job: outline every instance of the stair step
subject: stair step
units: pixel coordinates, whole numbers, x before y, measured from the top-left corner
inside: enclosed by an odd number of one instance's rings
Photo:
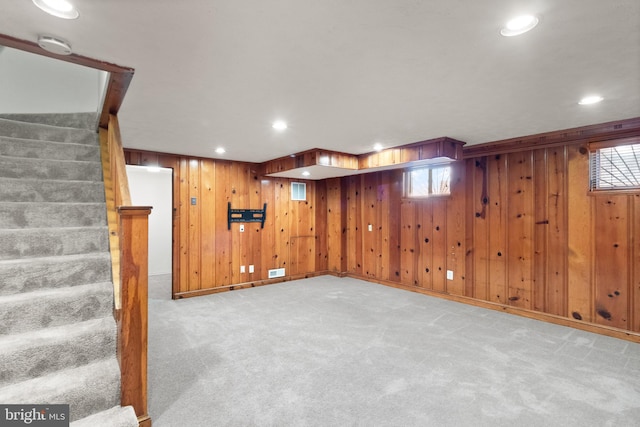
[[[104,203],[105,199],[104,185],[102,181],[70,181],[50,180],[44,181],[32,179],[27,179],[5,178],[0,177],[0,200],[7,202],[52,202],[97,203]]]
[[[70,421],[75,421],[118,405],[120,397],[119,392],[120,373],[118,363],[114,356],[79,367],[56,372],[45,376],[9,385],[0,389],[0,402],[9,402],[17,404],[70,404]]]
[[[109,252],[100,252],[96,253],[40,258],[32,258],[0,261],[0,276],[2,280],[2,286],[0,286],[0,295],[12,295],[46,289],[77,286],[88,283],[107,282],[111,281],[111,261]]]
[[[93,145],[43,141],[15,138],[0,136],[0,156],[47,159],[68,160],[100,162],[100,146]]]
[[[104,226],[92,227],[56,228],[44,229],[40,228],[30,229],[0,229],[0,260],[25,258],[44,257],[90,253],[109,250],[109,243],[108,228]]]
[[[22,178],[47,180],[51,179],[55,180],[94,181],[102,181],[102,165],[98,162],[93,162],[69,160],[59,160],[37,159],[22,157],[14,157],[0,156],[0,176],[8,178]]]
[[[132,406],[120,407],[122,406],[117,406],[71,423],[69,427],[138,427],[139,423],[134,410]]]
[[[116,353],[115,337],[116,333],[116,326],[112,314],[105,317],[67,325],[0,337],[0,364],[3,368],[0,374],[0,387],[50,374],[56,371],[77,367]]]
[[[0,229],[35,228],[76,227],[107,225],[105,203],[34,203],[11,202],[0,204]]]
[[[113,285],[108,282],[89,284],[70,287],[48,289],[18,294],[0,296],[0,335],[20,333],[51,327],[70,324],[74,322],[83,321],[107,316],[111,314],[113,309]]]
[[[60,127],[67,127],[79,129],[96,130],[98,125],[98,113],[83,112],[81,113],[8,113],[0,114],[0,118],[8,119],[14,121],[45,124]]]
[[[99,138],[97,132],[90,130],[54,126],[42,124],[17,121],[0,118],[0,135],[16,138],[31,139],[58,142],[64,142],[95,145],[99,145]]]

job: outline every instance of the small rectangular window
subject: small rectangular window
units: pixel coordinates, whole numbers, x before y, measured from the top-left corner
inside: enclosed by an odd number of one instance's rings
[[[439,195],[450,195],[451,166],[433,166],[429,167],[417,168],[404,172],[404,193],[405,197],[414,198],[420,198]]]
[[[304,201],[306,201],[306,183],[295,182],[291,182],[291,200]]]
[[[590,153],[590,187],[592,191],[597,190],[603,190],[640,189],[640,144],[625,145],[599,148]]]

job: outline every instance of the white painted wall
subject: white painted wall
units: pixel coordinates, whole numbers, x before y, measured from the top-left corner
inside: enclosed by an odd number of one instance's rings
[[[132,204],[138,206],[152,206],[153,208],[149,217],[149,275],[170,274],[172,270],[172,176],[172,169],[162,168],[155,172],[146,167],[126,165]]]
[[[0,114],[59,113],[97,112],[101,106],[108,73],[98,70],[10,48],[5,48],[0,51]]]

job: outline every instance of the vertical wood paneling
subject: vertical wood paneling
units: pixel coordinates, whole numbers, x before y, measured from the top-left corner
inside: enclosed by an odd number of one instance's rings
[[[251,251],[249,255],[248,264],[254,266],[254,273],[249,273],[248,280],[253,281],[260,280],[268,276],[262,276],[262,253],[264,249],[262,246],[262,240],[263,236],[261,234],[263,230],[260,223],[256,222],[246,224],[251,240],[250,249]],[[264,202],[261,193],[261,184],[255,167],[250,167],[248,180],[249,208],[254,209],[262,209]]]
[[[347,198],[348,213],[347,222],[347,259],[348,271],[352,274],[363,275],[362,263],[363,243],[362,218],[362,175],[345,178],[348,187]]]
[[[328,270],[328,249],[327,245],[328,233],[328,193],[326,181],[315,181],[316,190],[315,207],[314,212],[309,212],[314,215],[315,224],[314,228],[315,240],[315,271],[324,271]],[[339,198],[338,202],[340,207],[340,215],[338,227],[340,232],[340,240],[344,235],[342,234],[343,212],[341,204],[341,191],[337,195]],[[339,260],[341,260],[341,254],[344,249],[343,244],[339,244]]]
[[[446,200],[446,222],[445,229],[447,246],[446,247],[446,270],[453,271],[453,280],[447,280],[446,292],[456,295],[464,295],[465,293],[465,226],[467,214],[465,208],[465,162],[456,162],[451,164],[452,173],[451,184],[451,195]]]
[[[210,288],[214,286],[215,280],[216,254],[215,247],[215,236],[216,232],[215,227],[216,212],[215,205],[216,201],[215,186],[215,164],[213,160],[202,160],[200,164],[200,189],[198,198],[200,206],[201,216],[200,220],[201,260],[200,288]]]
[[[490,209],[487,190],[488,175],[487,170],[487,157],[467,161],[468,178],[469,177],[467,189],[468,195],[472,199],[467,199],[467,218],[471,218],[471,229],[467,230],[468,238],[467,240],[468,264],[472,265],[473,273],[471,277],[467,274],[467,295],[484,300],[490,300],[489,273],[489,231],[488,226],[489,220],[488,209]]]
[[[548,180],[547,184],[548,206],[547,266],[546,289],[546,299],[545,304],[541,311],[562,316],[567,316],[567,210],[567,185],[566,176],[567,154],[566,146],[557,148],[548,149],[547,162]]]
[[[260,278],[265,280],[268,276],[268,270],[277,267],[277,254],[274,248],[275,237],[277,233],[274,219],[277,209],[275,202],[275,187],[280,184],[277,181],[264,176],[260,183],[260,189],[261,203],[267,203],[267,213],[264,228],[260,230],[261,244],[262,244]]]
[[[628,327],[628,297],[629,293],[628,280],[629,250],[628,227],[629,223],[628,212],[628,196],[622,195],[620,196],[596,196],[595,205],[595,231],[597,239],[595,247],[595,322],[624,329]]]
[[[274,247],[275,251],[274,258],[277,265],[270,268],[288,268],[289,254],[289,238],[290,234],[289,223],[290,187],[290,183],[284,180],[276,183],[275,190],[275,206],[274,210],[275,214],[275,236]]]
[[[423,200],[418,202],[418,213],[420,224],[417,235],[418,239],[417,244],[419,248],[418,260],[416,266],[417,274],[419,274],[419,286],[428,289],[433,289],[433,279],[434,275],[433,268],[433,237],[434,233],[433,226],[433,204],[431,200]]]
[[[197,205],[192,205],[189,199],[189,238],[188,242],[189,272],[189,290],[197,290],[201,289],[200,279],[201,257],[201,235],[200,233],[201,225],[200,221],[201,207],[198,203],[202,203],[200,196],[200,161],[194,159],[189,161],[188,166],[189,198],[197,198]]]
[[[390,281],[401,282],[401,260],[400,245],[401,215],[400,211],[402,192],[402,180],[403,178],[402,171],[398,170],[387,173],[388,181],[388,186],[387,190],[388,196],[388,216],[382,243],[383,247],[383,251],[387,252],[385,256]],[[420,232],[421,227],[418,223],[416,232]],[[419,252],[418,245],[415,250]],[[418,274],[417,278],[421,277]]]
[[[489,245],[489,301],[506,304],[508,300],[507,287],[507,213],[509,202],[507,195],[508,181],[506,156],[502,155],[488,156],[487,162],[488,174],[488,213]]]
[[[511,153],[508,158],[509,164],[509,172],[508,239],[507,259],[508,263],[508,300],[510,305],[526,308],[531,308],[532,294],[533,237],[533,182],[532,157],[531,152]]]
[[[546,307],[547,299],[547,271],[549,258],[548,245],[548,239],[550,224],[548,209],[549,198],[548,189],[547,148],[533,151],[534,157],[534,192],[533,196],[534,200],[534,250],[532,292],[532,309],[542,311]]]
[[[341,178],[335,178],[326,180],[326,227],[325,225],[326,233],[327,269],[334,272],[340,273],[346,271],[343,262],[347,254],[347,249],[345,246],[347,233],[346,214],[345,210],[348,205],[343,206],[343,196],[342,191]]]
[[[180,286],[180,291],[189,291],[189,271],[190,267],[189,258],[189,194],[188,167],[188,159],[180,159],[178,174],[180,182],[180,187],[185,191],[181,191],[178,209],[180,213],[179,217],[181,221],[180,225],[179,248],[179,263],[181,267],[179,280]]]
[[[231,200],[231,172],[230,163],[226,162],[216,162],[215,167],[215,191],[216,195],[215,206],[216,213],[215,218],[215,249],[216,277],[212,287],[226,286],[232,283],[231,273],[232,261],[232,231],[228,230],[227,217],[228,219],[228,204]]]
[[[568,160],[567,181],[570,186],[567,196],[567,217],[571,219],[567,226],[567,250],[568,280],[567,284],[568,314],[574,319],[592,322],[594,310],[593,303],[592,268],[592,243],[593,239],[592,226],[592,197],[588,197],[589,179],[588,151],[586,146],[568,146]]]
[[[377,202],[377,183],[376,174],[364,174],[363,178],[362,201],[363,205],[362,212],[362,226],[363,242],[362,265],[364,275],[371,278],[376,278],[377,260],[376,233],[374,231],[378,225],[376,220],[378,215],[378,211],[376,206]]]
[[[433,264],[432,289],[439,292],[446,292],[447,288],[446,277],[447,248],[446,229],[446,205],[447,207],[446,198],[443,197],[433,198],[432,205],[433,212],[432,233],[432,245],[433,255],[432,260]]]
[[[417,256],[416,246],[417,242],[416,235],[416,203],[410,200],[403,200],[401,204],[401,211],[400,215],[401,231],[400,241],[401,251],[401,280],[403,284],[417,285],[419,282],[417,276],[417,270],[416,266]]]

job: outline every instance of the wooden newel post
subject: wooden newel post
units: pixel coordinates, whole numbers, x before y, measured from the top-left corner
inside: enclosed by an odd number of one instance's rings
[[[118,321],[119,346],[118,350],[121,372],[121,406],[131,405],[135,410],[140,426],[151,427],[151,420],[148,413],[147,403],[147,349],[148,327],[148,217],[151,212],[151,207],[122,206],[118,208],[120,225],[121,267],[121,288],[122,308],[117,315]]]

